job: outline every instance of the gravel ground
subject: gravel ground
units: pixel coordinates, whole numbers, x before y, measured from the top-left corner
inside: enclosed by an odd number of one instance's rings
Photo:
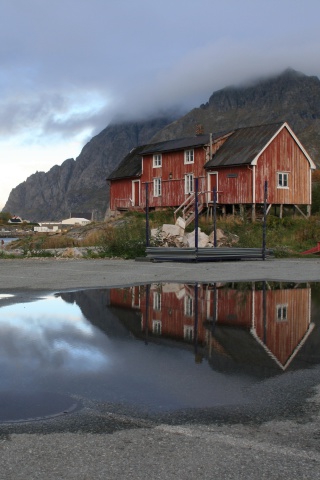
[[[305,396],[304,401],[293,415],[269,415],[268,410],[261,406],[261,417],[240,415],[231,422],[221,413],[214,419],[211,413],[162,418],[143,416],[137,412],[118,411],[114,406],[87,404],[81,411],[41,422],[0,425],[0,480],[67,479],[87,480],[102,479],[245,479],[320,479],[320,419],[319,415],[320,387],[319,368],[313,368],[299,380]],[[200,282],[255,280],[302,281],[320,281],[320,259],[305,259],[190,264],[174,263],[156,263],[114,260],[31,259],[19,260],[0,260],[0,294],[10,293],[15,295],[14,301],[25,301],[49,292],[166,281],[179,282]],[[279,392],[279,404],[285,407],[290,398],[292,385],[288,384],[288,390]],[[13,300],[1,300],[1,305]]]

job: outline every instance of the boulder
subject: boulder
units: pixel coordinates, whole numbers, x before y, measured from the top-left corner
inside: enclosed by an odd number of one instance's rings
[[[219,242],[226,237],[224,233],[221,229],[217,228],[216,230],[216,234],[217,242]],[[209,236],[209,240],[213,245],[214,243],[214,230]]]
[[[167,236],[182,236],[184,233],[184,231],[180,226],[176,225],[167,224],[163,224],[162,229],[162,233],[166,235]]]
[[[180,227],[181,229],[185,230],[186,226],[186,222],[185,221],[182,217],[178,217],[177,221],[176,219],[175,225]]]
[[[203,232],[202,232],[200,228],[198,228],[198,247],[203,248],[208,246],[209,240],[209,236]],[[192,233],[187,233],[184,237],[184,244],[188,247],[194,248],[195,246],[195,229]]]

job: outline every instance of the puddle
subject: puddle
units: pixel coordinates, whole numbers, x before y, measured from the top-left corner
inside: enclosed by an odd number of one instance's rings
[[[33,302],[12,304],[0,308],[0,366],[1,370],[0,391],[0,421],[13,421],[42,418],[72,410],[76,406],[73,397],[146,408],[159,412],[190,408],[199,408],[243,404],[251,401],[250,388],[260,382],[320,363],[320,341],[319,328],[320,288],[318,284],[281,284],[273,282],[224,284],[155,284],[122,288],[79,291],[54,295]]]
[[[9,422],[11,423],[16,422],[36,420],[53,417],[69,413],[73,411],[77,408],[77,402],[72,398],[65,395],[49,392],[0,392],[0,422],[4,423]]]

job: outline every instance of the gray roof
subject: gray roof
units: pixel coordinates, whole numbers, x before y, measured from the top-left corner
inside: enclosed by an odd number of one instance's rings
[[[233,134],[229,136],[225,143],[221,147],[205,165],[205,168],[211,167],[250,164],[285,122],[271,124],[236,129]]]
[[[146,146],[142,153],[143,155],[155,153],[159,153],[169,151],[180,150],[193,147],[201,146],[205,145],[209,143],[210,138],[208,134],[203,134],[205,135],[201,135],[171,140],[164,141],[152,144]]]
[[[229,134],[229,136],[225,142],[213,156],[204,166],[206,168],[220,166],[250,164],[253,159],[258,155],[272,137],[280,128],[284,122],[272,124],[248,127],[227,131],[212,134],[212,142]],[[124,178],[137,177],[141,175],[142,171],[142,164],[141,160],[143,155],[181,150],[188,148],[193,148],[208,145],[210,141],[210,134],[205,134],[196,136],[182,138],[173,140],[169,140],[141,146],[135,148],[125,157],[114,171],[109,175],[108,180]]]
[[[141,175],[142,171],[142,165],[141,158],[142,158],[141,154],[146,145],[143,145],[132,149],[128,155],[123,159],[115,170],[111,173],[107,179],[108,180],[122,178],[136,177]]]

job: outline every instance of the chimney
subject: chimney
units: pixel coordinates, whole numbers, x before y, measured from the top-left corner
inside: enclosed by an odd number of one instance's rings
[[[204,129],[202,124],[197,124],[196,127],[196,136],[199,136],[204,134]]]

